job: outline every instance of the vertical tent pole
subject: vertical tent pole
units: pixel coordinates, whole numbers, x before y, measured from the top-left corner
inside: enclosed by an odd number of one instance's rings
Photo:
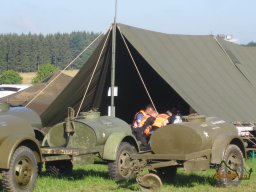
[[[114,21],[112,29],[112,53],[111,70],[111,113],[110,115],[114,117],[115,117],[115,113],[114,96],[115,79],[115,67],[116,51],[116,22],[117,6],[117,0],[115,0],[115,12]]]

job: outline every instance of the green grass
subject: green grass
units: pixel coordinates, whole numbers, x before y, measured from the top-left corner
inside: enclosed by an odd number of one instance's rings
[[[44,176],[40,176],[37,182],[36,188],[35,192],[60,191],[64,192],[73,191],[81,192],[114,191],[118,192],[125,191],[123,192],[139,191],[139,187],[136,181],[129,181],[117,183],[108,177],[108,172],[107,165],[101,164],[95,164],[93,165],[79,166],[75,166],[74,171],[72,177],[68,178],[53,178]],[[184,172],[183,169],[179,169],[178,172],[177,177],[175,182],[170,184],[164,183],[161,191],[166,192],[172,191],[193,192],[209,192],[213,191],[224,192],[230,192],[241,191],[252,192],[256,191],[256,185],[255,181],[256,177],[253,173],[250,180],[246,181],[242,181],[241,186],[237,187],[219,188],[215,186],[215,181],[214,177],[215,171],[214,169],[189,174]],[[248,160],[247,165],[255,170],[256,170],[256,160]]]
[[[112,191],[117,192],[124,192],[139,191],[139,187],[135,180],[133,181],[126,181],[118,183],[112,180],[108,176],[108,172],[107,165],[103,164],[92,164],[94,165],[76,166],[74,168],[72,177],[57,178],[46,176],[44,172],[38,177],[36,185],[35,192],[100,192],[104,191],[108,192]],[[166,192],[231,192],[241,191],[252,192],[256,191],[256,177],[254,173],[252,173],[251,179],[243,181],[239,187],[235,187],[219,188],[215,186],[215,180],[214,178],[215,170],[213,169],[206,171],[197,172],[189,174],[184,172],[181,168],[178,171],[177,177],[175,182],[170,184],[164,183],[161,191]],[[254,170],[256,170],[256,159],[254,160],[247,160],[246,162],[248,166]]]

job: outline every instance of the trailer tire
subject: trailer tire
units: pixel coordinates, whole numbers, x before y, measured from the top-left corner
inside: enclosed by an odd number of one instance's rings
[[[11,192],[16,191],[14,192],[27,191],[32,192],[35,186],[37,175],[38,174],[36,157],[35,156],[32,150],[31,150],[27,147],[23,146],[19,146],[14,152],[10,160],[10,166],[9,170],[3,171],[2,172],[2,184],[4,191],[9,192]]]
[[[243,175],[244,168],[244,164],[243,155],[239,147],[235,145],[231,144],[226,149],[223,157],[223,161],[226,163],[221,163],[221,164],[217,171],[217,178],[216,176],[217,182],[217,186],[222,187],[233,186],[239,186],[241,181],[239,177],[242,175]],[[237,176],[231,177],[230,170],[229,168],[231,168],[231,173],[237,174]],[[232,170],[235,170],[235,172],[233,171]]]
[[[132,169],[131,164],[131,157],[130,159],[131,154],[137,153],[137,152],[136,148],[129,143],[127,142],[121,142],[117,152],[116,160],[112,161],[111,161],[108,163],[109,175],[111,178],[117,181],[133,179],[136,176]]]
[[[46,162],[45,166],[46,170],[46,174],[50,176],[56,177],[67,176],[72,174],[73,166],[72,162],[69,160],[62,160],[60,161]]]
[[[174,182],[175,179],[177,174],[177,166],[168,166],[170,167],[157,168],[156,170],[156,174],[160,177],[162,181],[167,182]]]

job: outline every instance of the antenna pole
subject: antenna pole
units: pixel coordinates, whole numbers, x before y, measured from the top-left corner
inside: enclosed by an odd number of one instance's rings
[[[115,113],[114,96],[115,79],[115,67],[116,51],[116,23],[117,7],[117,0],[115,0],[115,12],[114,21],[112,29],[112,54],[111,71],[111,104],[110,115],[113,117],[115,117]]]
[[[115,10],[114,23],[116,24],[117,10],[117,0],[115,0]]]

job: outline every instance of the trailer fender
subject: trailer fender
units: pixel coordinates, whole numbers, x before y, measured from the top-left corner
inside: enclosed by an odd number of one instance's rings
[[[0,148],[1,159],[0,164],[0,169],[9,169],[9,165],[11,157],[13,153],[19,145],[20,146],[26,146],[32,150],[35,154],[35,156],[38,162],[42,161],[41,160],[41,155],[39,146],[36,141],[32,138],[22,135],[17,135],[9,137],[1,143]],[[3,154],[5,155],[2,155]]]
[[[222,162],[223,156],[228,145],[232,143],[232,141],[236,140],[238,139],[233,137],[235,136],[229,135],[220,135],[219,137],[215,138],[215,140],[213,144],[212,149],[211,163],[216,164],[218,164]]]
[[[116,155],[119,147],[121,143],[121,142],[125,141],[130,143],[130,144],[134,145],[136,149],[138,149],[138,145],[134,136],[129,134],[120,132],[116,132],[116,133],[111,134],[105,144],[103,154],[103,159],[108,160],[114,160],[116,159]]]

